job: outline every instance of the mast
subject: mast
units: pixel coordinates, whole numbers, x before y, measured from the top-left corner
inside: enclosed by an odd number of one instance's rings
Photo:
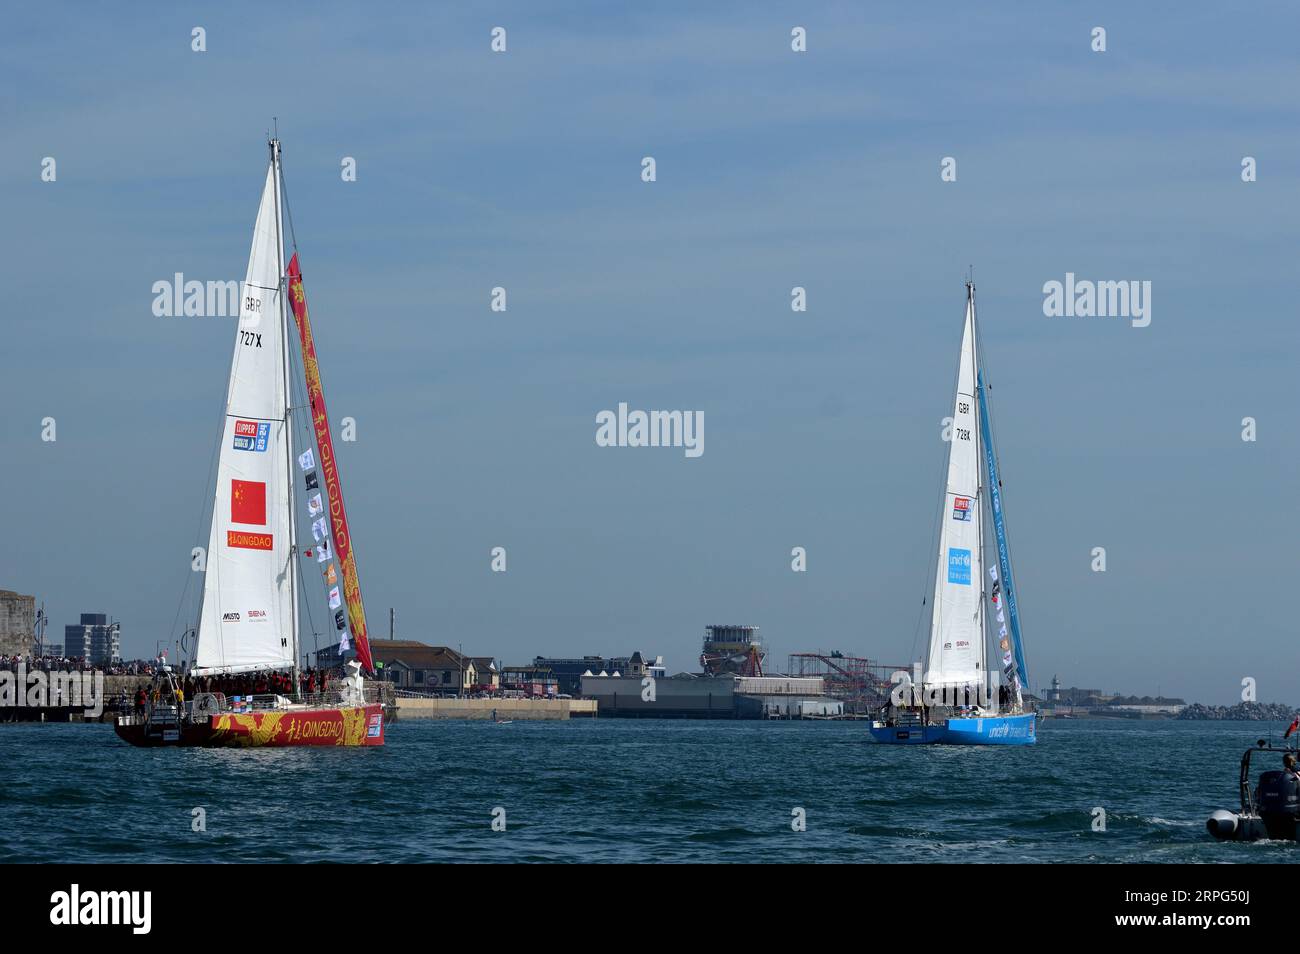
[[[282,357],[282,383],[284,399],[285,455],[285,471],[289,490],[287,499],[288,509],[289,543],[288,548],[289,570],[288,580],[291,616],[292,668],[291,672],[293,696],[296,700],[300,696],[297,576],[298,572],[293,456],[292,399],[289,371],[289,355],[290,341],[288,332],[286,282],[282,220],[281,180],[282,176],[280,141],[276,138],[270,140],[271,160],[274,168],[275,210],[277,270],[283,342]]]
[[[975,587],[977,598],[975,615],[979,617],[979,655],[983,657],[974,664],[979,671],[980,678],[988,678],[988,640],[987,615],[984,611],[984,573],[980,573],[979,580]],[[966,302],[971,311],[971,364],[975,369],[975,381],[979,382],[979,331],[975,323],[975,276],[970,276],[966,281]],[[975,467],[975,507],[979,512],[980,517],[975,535],[975,547],[979,552],[980,569],[984,568],[984,481]],[[970,436],[975,439],[975,460],[979,460],[981,447],[979,428]],[[979,699],[979,686],[976,686],[976,699]]]
[[[981,679],[986,685],[988,680],[988,616],[985,601],[985,575],[981,573],[977,588],[978,600],[979,656],[977,667]],[[979,338],[972,269],[966,283],[967,296],[971,319],[972,364],[974,369],[977,393],[981,372]],[[980,568],[984,567],[985,541],[983,513],[984,499],[984,481],[978,464],[976,470],[976,497],[973,504],[980,516],[977,529],[977,549],[980,556]],[[973,438],[975,442],[976,461],[981,459],[983,449],[982,428],[976,428]],[[981,687],[977,687],[977,700]],[[994,707],[998,702],[994,699]],[[976,412],[979,418],[978,406]]]

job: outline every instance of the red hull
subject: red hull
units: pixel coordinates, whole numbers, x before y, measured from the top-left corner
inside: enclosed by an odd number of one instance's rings
[[[278,747],[299,746],[383,746],[385,729],[382,705],[376,703],[364,706],[311,709],[268,710],[246,713],[227,713],[211,716],[209,722],[187,724],[177,729],[159,731],[158,727],[118,722],[115,727],[118,736],[135,746]]]

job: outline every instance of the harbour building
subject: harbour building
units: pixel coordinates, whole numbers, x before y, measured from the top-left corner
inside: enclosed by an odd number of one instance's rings
[[[733,674],[758,677],[764,676],[763,665],[765,652],[758,634],[758,627],[746,625],[720,625],[706,625],[700,662],[701,668],[706,675]]]
[[[589,655],[580,657],[535,657],[533,665],[541,669],[547,669],[554,675],[559,693],[577,696],[581,691],[581,679],[584,674],[611,673],[615,671],[626,671],[631,663],[630,657],[606,657],[598,655]]]
[[[0,656],[23,656],[32,652],[35,635],[36,613],[34,596],[21,594],[7,590],[0,590]]]
[[[428,645],[416,639],[375,639],[371,643],[371,654],[380,678],[398,688],[428,694],[455,696],[493,690],[499,683],[499,675],[492,657],[473,657],[447,646]],[[316,652],[316,665],[322,668],[336,668],[344,662],[344,655],[335,645]]]
[[[730,672],[666,675],[661,656],[648,665],[638,651],[630,656],[628,666],[620,670],[584,673],[581,682],[582,697],[596,700],[600,716],[648,718],[767,719],[835,718],[845,715],[844,702],[826,695],[822,677],[750,676]]]
[[[81,657],[93,665],[111,665],[121,661],[120,640],[120,622],[111,622],[105,613],[82,613],[80,617],[80,623],[65,625],[64,649],[68,657]]]
[[[554,672],[547,666],[534,663],[521,665],[505,665],[501,671],[500,688],[507,697],[540,698],[554,698],[559,694],[558,681]]]

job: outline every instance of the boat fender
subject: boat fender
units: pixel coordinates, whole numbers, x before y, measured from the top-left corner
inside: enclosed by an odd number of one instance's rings
[[[1216,810],[1206,822],[1207,830],[1215,837],[1221,839],[1230,839],[1235,835],[1238,825],[1238,814],[1224,810]]]

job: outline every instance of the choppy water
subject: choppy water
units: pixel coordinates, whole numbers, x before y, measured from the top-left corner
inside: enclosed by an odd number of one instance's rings
[[[1240,752],[1262,734],[1280,735],[1280,726],[1249,723],[1050,721],[1041,725],[1039,745],[1027,748],[894,747],[871,744],[863,724],[639,721],[605,719],[564,722],[409,722],[392,725],[383,749],[146,750],[121,744],[108,725],[1,725],[0,750],[7,771],[0,806],[9,837],[0,841],[0,862],[29,861],[737,861],[944,862],[1000,861],[1295,862],[1300,848],[1289,844],[1222,845],[1211,841],[1202,824],[1213,808],[1235,808]],[[191,832],[192,809],[206,809],[207,833]],[[793,807],[806,809],[807,831],[790,830]],[[1107,832],[1092,832],[1093,808],[1107,812]],[[493,808],[505,808],[506,832],[491,831]]]

